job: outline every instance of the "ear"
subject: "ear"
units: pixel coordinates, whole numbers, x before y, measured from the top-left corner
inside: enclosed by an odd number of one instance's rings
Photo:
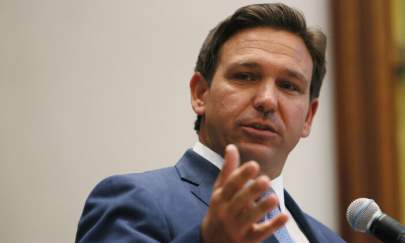
[[[318,98],[315,98],[311,100],[309,105],[307,115],[305,121],[304,127],[302,132],[301,137],[305,137],[309,136],[311,130],[312,122],[319,105],[319,101]]]
[[[190,85],[191,101],[192,107],[195,113],[202,116],[205,114],[206,101],[208,93],[209,93],[209,85],[205,78],[198,72],[195,72],[190,80],[189,87]]]

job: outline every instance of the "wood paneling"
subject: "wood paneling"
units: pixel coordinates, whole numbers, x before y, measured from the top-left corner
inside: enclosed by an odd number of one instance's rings
[[[344,216],[347,207],[355,198],[366,197],[374,199],[384,211],[394,217],[399,217],[398,186],[395,129],[395,117],[392,48],[388,0],[340,0],[332,2],[333,30],[333,37],[335,58],[335,66],[336,114],[337,122],[339,185],[342,236],[349,242],[361,243],[379,242],[361,233],[355,233],[348,225]]]

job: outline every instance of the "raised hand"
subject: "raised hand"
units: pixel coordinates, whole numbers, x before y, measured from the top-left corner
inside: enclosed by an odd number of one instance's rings
[[[259,222],[267,212],[277,206],[278,200],[274,194],[260,200],[256,200],[270,188],[270,180],[268,176],[264,175],[260,175],[260,167],[257,162],[251,161],[244,163],[240,166],[240,158],[239,153],[235,145],[228,145],[225,150],[224,164],[214,186],[211,200],[207,215],[204,217],[201,230],[203,242],[208,243],[253,243],[260,242],[268,237],[287,222],[288,216],[282,213],[270,220],[263,222]]]

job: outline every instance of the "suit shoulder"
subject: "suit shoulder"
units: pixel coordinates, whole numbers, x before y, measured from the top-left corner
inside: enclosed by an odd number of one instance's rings
[[[117,239],[112,240],[116,235],[117,232],[125,232],[129,229],[133,231],[133,234],[141,239],[152,236],[161,242],[166,242],[170,235],[168,225],[161,207],[158,202],[158,192],[150,188],[150,185],[157,185],[156,178],[163,177],[175,173],[175,169],[166,168],[149,172],[110,176],[98,183],[92,191],[86,201],[81,218],[79,222],[76,238],[76,242],[117,242]],[[147,225],[151,228],[146,232],[138,231],[138,228],[142,228],[142,225]],[[148,232],[151,236],[146,236]]]
[[[155,187],[167,183],[165,181],[176,180],[177,173],[174,167],[169,167],[165,168],[144,172],[116,175],[110,176],[102,180],[94,187],[93,191],[105,191],[111,193],[118,193],[123,192],[137,188],[147,187],[148,188]]]

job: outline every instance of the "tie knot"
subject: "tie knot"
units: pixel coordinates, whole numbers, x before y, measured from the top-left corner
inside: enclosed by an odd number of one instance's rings
[[[278,198],[277,194],[276,193],[272,187],[271,187],[259,197],[258,201],[259,201],[270,196],[274,194]]]
[[[281,209],[279,204],[278,203],[277,207],[273,208],[270,212],[267,213],[266,218],[268,219],[272,218],[277,215],[281,213]],[[274,194],[275,195],[277,196],[273,188],[271,186],[268,190],[261,195],[260,200],[261,200],[270,196]]]
[[[266,197],[267,196],[268,196],[272,194],[275,194],[275,192],[273,188],[272,187],[268,187],[270,188],[264,193]]]

